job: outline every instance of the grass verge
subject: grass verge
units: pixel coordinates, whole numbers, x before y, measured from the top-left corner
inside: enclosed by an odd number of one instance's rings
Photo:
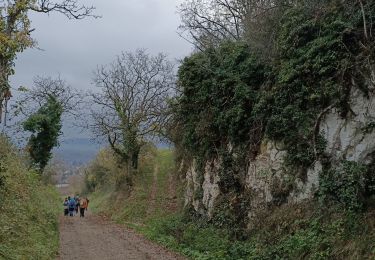
[[[360,214],[356,214],[345,211],[334,205],[327,206],[324,210],[314,201],[304,203],[300,205],[289,205],[280,207],[267,211],[265,215],[259,217],[259,222],[248,228],[241,240],[233,238],[234,227],[224,227],[214,220],[208,221],[196,216],[192,216],[182,211],[182,184],[175,175],[175,169],[172,151],[164,150],[159,150],[153,160],[144,161],[138,174],[135,178],[134,185],[131,191],[124,192],[108,187],[100,189],[91,195],[92,207],[94,211],[108,215],[115,221],[130,227],[143,234],[148,238],[161,244],[192,259],[293,259],[371,259],[375,254],[375,211],[371,210]]]
[[[162,244],[167,247],[179,252],[192,259],[294,259],[374,259],[375,251],[375,211],[355,215],[332,208],[323,213],[310,210],[300,215],[294,213],[299,207],[295,206],[272,212],[262,220],[262,224],[249,232],[245,240],[236,240],[231,237],[231,230],[218,228],[214,224],[180,214],[152,220],[143,227],[137,229],[148,238]],[[310,204],[312,210],[314,204]]]
[[[0,259],[54,259],[57,253],[59,244],[58,231],[58,211],[59,195],[54,187],[44,185],[37,174],[27,169],[20,156],[5,138],[0,137],[0,233]]]

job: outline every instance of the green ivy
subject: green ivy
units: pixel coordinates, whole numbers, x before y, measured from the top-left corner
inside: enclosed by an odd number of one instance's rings
[[[288,152],[287,160],[296,166],[309,167],[316,158],[313,150],[314,132],[314,126],[320,113],[330,106],[337,107],[345,117],[348,110],[349,97],[347,92],[350,91],[348,79],[354,73],[346,67],[351,63],[352,53],[347,50],[352,44],[345,41],[345,36],[349,28],[353,28],[353,20],[348,18],[342,5],[338,5],[326,6],[327,10],[319,12],[313,9],[308,9],[304,6],[293,8],[287,12],[283,20],[278,40],[279,58],[274,68],[275,74],[275,79],[270,88],[270,97],[267,103],[261,104],[256,113],[267,119],[266,136],[272,140],[283,144]],[[324,150],[324,140],[320,140],[319,144],[315,144],[319,149],[320,155]]]
[[[174,117],[178,130],[177,146],[182,147],[189,156],[204,162],[219,157],[223,160],[219,186],[223,194],[242,193],[245,184],[241,183],[248,159],[256,157],[262,140],[266,139],[276,143],[287,152],[285,160],[289,175],[304,174],[317,158],[327,163],[327,169],[333,169],[330,156],[325,153],[326,141],[319,131],[319,122],[326,112],[337,111],[342,118],[348,118],[352,113],[350,106],[350,94],[353,87],[359,88],[366,97],[369,91],[365,82],[370,68],[366,62],[374,60],[375,40],[371,33],[367,39],[364,35],[363,19],[361,9],[356,1],[340,1],[336,0],[322,1],[301,1],[287,9],[280,24],[276,42],[277,56],[271,61],[266,61],[253,53],[251,47],[242,42],[224,42],[220,46],[196,53],[185,59],[179,69],[179,86],[182,94],[174,103]],[[360,169],[356,170],[345,162],[340,171],[347,173],[343,179],[329,171],[325,180],[330,189],[324,190],[328,194],[334,194],[341,190],[345,190],[341,197],[333,197],[347,207],[357,208],[356,202],[361,199],[353,188],[362,189],[358,180],[370,176]],[[375,1],[364,1],[365,17],[369,21],[375,20]],[[374,129],[371,123],[364,131],[371,133]],[[371,31],[369,22],[365,30]],[[198,170],[203,172],[203,166]]]
[[[29,140],[28,146],[30,155],[36,167],[42,172],[45,167],[52,156],[52,148],[58,145],[58,138],[61,133],[61,118],[63,110],[61,105],[55,97],[51,96],[47,101],[45,105],[41,107],[38,111],[30,116],[23,124],[24,130],[31,132],[32,134]]]
[[[267,67],[258,62],[245,43],[228,43],[223,44],[217,49],[209,49],[204,52],[195,54],[185,59],[179,70],[179,85],[184,94],[177,100],[176,114],[177,120],[182,124],[182,142],[187,150],[197,157],[202,157],[206,158],[213,154],[217,153],[219,148],[228,143],[238,144],[249,138],[251,128],[253,124],[251,113],[253,106],[257,101],[258,91],[265,80],[268,72]]]
[[[320,177],[320,190],[321,198],[324,200],[330,197],[339,202],[344,206],[350,210],[358,211],[358,210],[362,209],[363,204],[362,203],[366,185],[365,175],[367,168],[365,165],[360,164],[356,162],[346,161],[338,163],[339,167],[330,169],[323,172]]]

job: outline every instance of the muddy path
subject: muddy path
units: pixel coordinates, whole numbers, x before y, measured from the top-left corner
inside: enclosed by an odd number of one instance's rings
[[[94,215],[87,211],[85,218],[80,218],[79,216],[69,217],[60,216],[60,247],[58,260],[87,259],[94,260],[109,260],[142,259],[184,259],[184,258],[166,250],[162,247],[153,243],[131,230],[119,226],[98,216]]]

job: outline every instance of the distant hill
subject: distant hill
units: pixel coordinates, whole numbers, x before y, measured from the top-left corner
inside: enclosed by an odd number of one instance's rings
[[[54,153],[58,158],[71,165],[80,165],[85,164],[91,160],[95,158],[95,156],[100,149],[103,145],[95,143],[88,138],[69,138],[61,141],[60,146],[54,149]]]
[[[54,154],[57,158],[62,160],[70,165],[77,166],[85,164],[94,159],[99,150],[108,144],[99,144],[94,142],[88,138],[68,138],[60,142],[60,146],[54,149]],[[155,145],[159,148],[163,149],[167,148],[171,148],[171,145],[165,142],[159,142]]]

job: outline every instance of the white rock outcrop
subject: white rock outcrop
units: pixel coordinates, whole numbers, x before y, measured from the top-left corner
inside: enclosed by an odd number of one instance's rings
[[[271,142],[263,142],[260,153],[255,160],[249,161],[247,173],[245,178],[246,188],[251,196],[251,202],[249,215],[250,219],[255,216],[257,210],[265,209],[269,204],[280,198],[275,198],[275,190],[279,189],[282,195],[283,203],[296,203],[313,197],[319,186],[319,176],[322,170],[322,163],[318,161],[309,169],[303,174],[292,179],[288,179],[287,171],[283,166],[283,160],[286,153]],[[327,112],[321,122],[320,127],[320,132],[325,138],[327,142],[326,151],[333,159],[338,161],[342,159],[364,163],[371,163],[375,153],[375,131],[368,126],[375,126],[375,94],[371,93],[367,97],[359,90],[353,90],[351,94],[351,112],[347,119],[341,118],[338,112],[334,110]],[[186,204],[191,204],[197,210],[211,217],[216,200],[220,195],[219,180],[219,173],[221,164],[220,158],[206,162],[204,170],[204,178],[203,183],[199,183],[195,161],[190,166],[186,174],[187,181]],[[195,199],[194,194],[200,189],[203,195],[199,199]]]

